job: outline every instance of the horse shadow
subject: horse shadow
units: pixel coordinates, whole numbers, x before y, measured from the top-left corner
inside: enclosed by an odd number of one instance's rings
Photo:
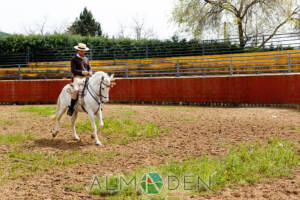
[[[71,150],[80,149],[80,147],[85,146],[89,145],[88,144],[84,144],[80,141],[74,141],[76,140],[65,142],[67,141],[63,139],[59,139],[51,138],[52,139],[46,138],[42,138],[40,139],[34,140],[35,145],[38,147],[45,148],[45,147],[63,150]]]

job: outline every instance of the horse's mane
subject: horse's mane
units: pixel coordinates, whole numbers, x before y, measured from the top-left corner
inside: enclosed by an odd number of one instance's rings
[[[94,75],[95,76],[105,76],[103,77],[107,78],[110,76],[105,72],[101,71],[97,71]]]
[[[109,75],[106,73],[102,71],[97,71],[94,75],[93,73],[92,79],[99,80],[99,82],[102,76],[103,78],[103,75],[105,79],[109,78]]]

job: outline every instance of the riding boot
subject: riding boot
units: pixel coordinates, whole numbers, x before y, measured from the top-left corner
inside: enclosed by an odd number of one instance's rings
[[[70,104],[69,108],[67,112],[67,115],[72,116],[74,111],[74,107],[77,100],[75,99],[71,99],[71,106]]]

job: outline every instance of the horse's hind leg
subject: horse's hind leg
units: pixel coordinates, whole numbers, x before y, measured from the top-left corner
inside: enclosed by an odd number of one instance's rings
[[[61,106],[56,114],[56,127],[54,131],[52,132],[52,136],[55,137],[56,137],[58,132],[59,132],[59,122],[63,114],[65,113],[66,109],[67,108],[61,108]]]
[[[80,141],[80,139],[76,132],[76,128],[75,124],[76,118],[77,120],[78,113],[76,110],[72,116],[72,120],[71,118],[72,125],[74,136],[77,141]]]

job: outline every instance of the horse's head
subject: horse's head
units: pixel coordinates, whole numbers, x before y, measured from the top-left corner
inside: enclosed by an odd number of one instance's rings
[[[101,101],[105,103],[109,101],[109,92],[110,88],[111,88],[116,84],[114,78],[113,79],[114,75],[113,73],[110,77],[107,73],[103,72],[97,72],[93,75],[96,77],[97,77],[97,88],[99,88],[99,93],[98,93],[100,97]]]

